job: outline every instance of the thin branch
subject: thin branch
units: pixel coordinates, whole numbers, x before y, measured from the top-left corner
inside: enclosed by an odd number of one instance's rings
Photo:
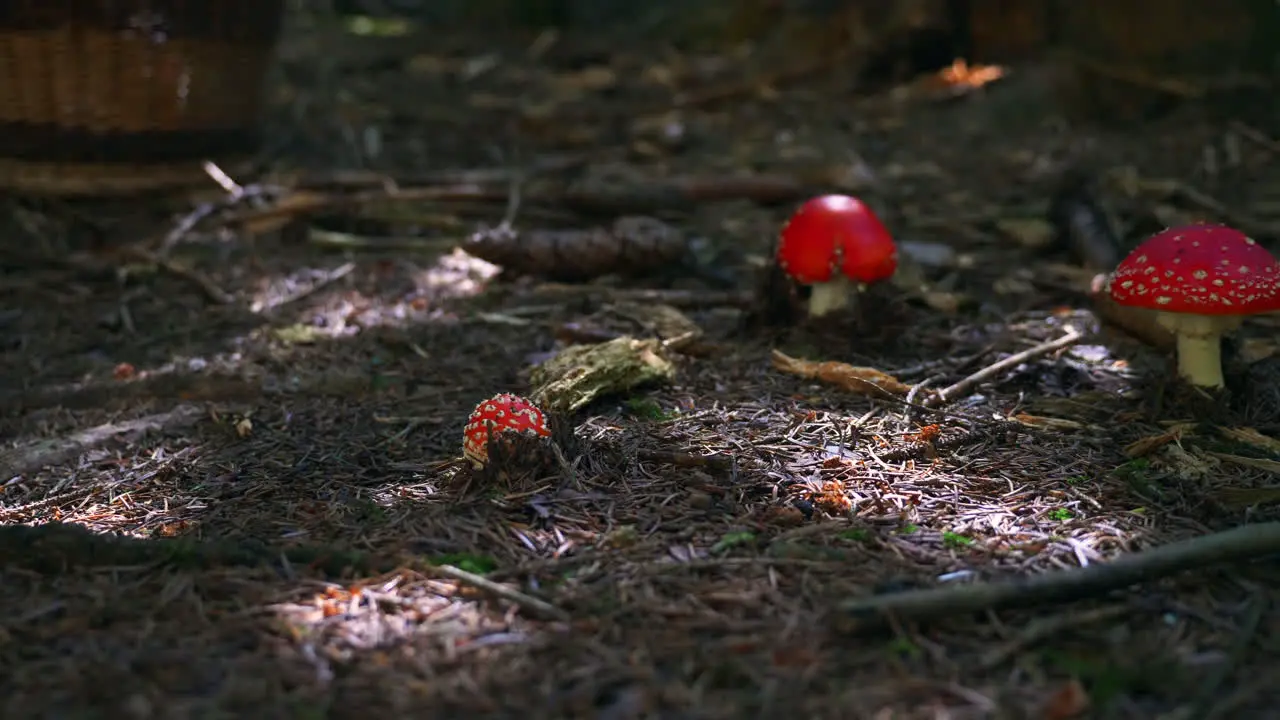
[[[977,663],[977,667],[984,671],[994,670],[1029,648],[1040,646],[1055,636],[1074,630],[1086,625],[1098,624],[1111,621],[1135,612],[1135,608],[1128,604],[1118,604],[1037,620],[1029,624],[1012,640],[985,653]]]
[[[478,575],[450,565],[433,565],[427,570],[469,585],[534,612],[544,617],[567,622],[571,617],[567,612],[549,603]]]
[[[150,431],[161,431],[194,425],[205,413],[203,407],[185,403],[167,412],[115,423],[107,423],[67,435],[40,439],[0,452],[0,478],[6,479],[36,471],[43,467],[64,463],[87,451],[98,447],[116,438],[137,435]],[[0,505],[0,516],[19,511],[24,508],[6,508]]]
[[[151,565],[195,569],[226,567],[266,567],[279,568],[282,563],[330,576],[341,577],[351,573],[372,574],[391,571],[401,566],[400,558],[379,558],[357,551],[325,546],[296,546],[283,548],[247,540],[199,540],[194,538],[146,539],[96,533],[82,526],[68,523],[52,522],[37,526],[0,524],[0,568],[29,570],[41,573],[63,573],[73,568],[95,568],[129,565]]]
[[[183,266],[161,255],[139,247],[125,247],[121,251],[127,256],[140,261],[153,264],[166,272],[195,284],[210,301],[219,304],[230,304],[235,302],[235,297],[223,289],[209,277],[197,270]]]
[[[1101,595],[1139,583],[1167,577],[1181,572],[1257,559],[1280,552],[1280,521],[1242,526],[1231,530],[1182,541],[1123,557],[1109,563],[1008,581],[987,582],[906,592],[860,599],[842,604],[840,610],[851,617],[855,625],[884,623],[890,619],[924,621],[987,610],[1071,602]]]
[[[1244,621],[1231,645],[1225,661],[1209,672],[1200,688],[1190,714],[1191,718],[1198,720],[1226,716],[1226,712],[1215,712],[1215,706],[1222,703],[1223,687],[1232,674],[1241,672],[1241,667],[1250,648],[1257,640],[1261,622],[1268,608],[1269,603],[1264,593],[1255,591],[1247,609]]]
[[[1055,340],[1046,342],[1010,356],[989,365],[953,384],[927,399],[925,404],[929,407],[936,407],[1007,370],[1044,355],[1047,355],[1079,342],[1085,335],[1074,328],[1070,328],[1066,335]]]

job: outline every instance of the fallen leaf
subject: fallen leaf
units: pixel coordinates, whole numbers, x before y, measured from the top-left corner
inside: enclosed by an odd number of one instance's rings
[[[595,91],[613,88],[618,82],[617,74],[609,67],[601,65],[586,68],[576,72],[562,74],[555,78],[555,83],[560,91],[570,94],[576,94],[576,91]]]
[[[1044,720],[1067,720],[1082,714],[1090,707],[1090,699],[1088,693],[1079,680],[1073,678],[1052,694],[1046,703],[1044,709]]]
[[[273,329],[272,333],[276,339],[288,345],[311,344],[323,338],[325,334],[323,330],[311,325],[296,324]]]
[[[794,645],[787,647],[781,647],[773,650],[771,658],[773,666],[780,668],[810,668],[820,663],[821,659],[820,655],[813,649],[802,645]]]
[[[828,481],[823,483],[822,490],[811,495],[811,500],[816,508],[832,516],[841,516],[853,509],[853,504],[847,496],[842,483],[835,481]]]
[[[970,298],[966,295],[960,293],[928,290],[922,292],[921,296],[925,303],[931,308],[948,315],[955,315],[961,307],[970,302]]]
[[[779,507],[769,506],[760,510],[756,517],[762,523],[778,527],[794,527],[804,524],[805,517],[802,511],[792,506]]]
[[[1280,502],[1280,487],[1262,487],[1258,488],[1225,488],[1215,493],[1216,499],[1229,508],[1243,508]]]
[[[1082,430],[1087,426],[1082,423],[1071,420],[1049,417],[1031,415],[1023,413],[1019,413],[1012,416],[1012,419],[1024,425],[1046,429],[1063,431],[1068,430]]]
[[[1167,431],[1159,435],[1143,437],[1125,447],[1124,452],[1129,458],[1135,458],[1147,456],[1169,443],[1179,441],[1185,432],[1191,428],[1191,424],[1179,424],[1172,427]]]
[[[1270,453],[1280,453],[1280,440],[1265,435],[1252,428],[1221,428],[1219,432],[1229,439],[1252,446]]]
[[[1206,454],[1220,460],[1273,473],[1280,474],[1280,461],[1270,460],[1209,451],[1206,451]]]
[[[435,55],[421,54],[413,57],[405,64],[405,68],[410,74],[427,75],[445,75],[449,73],[456,72],[460,64],[456,59]]]
[[[258,236],[278,230],[288,225],[297,218],[335,203],[335,199],[325,194],[309,191],[294,191],[275,202],[271,207],[256,213],[247,213],[239,219],[240,231],[249,236]]]
[[[1052,225],[1045,220],[1037,218],[1005,218],[995,221],[996,227],[1002,234],[1027,248],[1036,249],[1045,248],[1052,244],[1055,231]]]
[[[991,288],[995,293],[1002,295],[1025,295],[1030,294],[1036,291],[1036,286],[1026,277],[1021,276],[1021,274],[1016,273],[999,277],[992,283]]]
[[[833,361],[815,362],[790,357],[775,349],[772,353],[772,362],[775,369],[807,379],[815,379],[853,393],[869,396],[881,394],[904,395],[911,391],[912,386],[902,382],[890,375],[874,368],[857,366]]]

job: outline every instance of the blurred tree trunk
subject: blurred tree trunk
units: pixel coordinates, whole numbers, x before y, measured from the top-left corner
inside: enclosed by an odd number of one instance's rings
[[[1051,21],[1053,6],[1052,0],[952,0],[952,12],[966,37],[962,42],[966,59],[980,63],[1009,63],[1032,59],[1042,53],[1046,45],[1053,37],[1054,25]]]
[[[1060,91],[1065,111],[1078,118],[1130,121],[1142,120],[1185,101],[1213,99],[1207,106],[1229,112],[1244,110],[1260,96],[1268,99],[1275,76],[1275,61],[1280,49],[1280,6],[1270,0],[1167,0],[1157,5],[1147,0],[1064,0],[1057,7],[1061,48]]]

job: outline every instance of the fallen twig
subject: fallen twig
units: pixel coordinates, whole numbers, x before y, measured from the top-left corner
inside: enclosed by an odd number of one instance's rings
[[[260,313],[266,311],[274,311],[286,305],[291,304],[310,296],[350,274],[356,267],[355,263],[349,262],[326,272],[313,283],[283,297],[270,302],[256,301],[251,308],[251,312]]]
[[[688,176],[618,189],[587,189],[568,191],[542,190],[522,192],[522,204],[565,208],[589,214],[641,214],[692,208],[704,203],[737,200],[746,200],[763,204],[785,203],[802,197],[812,191],[812,184],[803,179],[781,174],[749,174],[724,176]],[[508,203],[510,199],[510,186],[500,188],[472,183],[451,185],[365,190],[348,194],[300,193],[275,205],[227,214],[222,220],[230,227],[250,227],[263,224],[278,225],[280,220],[302,217],[320,212],[348,211],[354,208],[374,203],[406,202],[410,203],[472,201]]]
[[[316,246],[340,250],[359,251],[391,252],[395,251],[428,254],[445,254],[462,245],[466,239],[462,237],[428,238],[406,237],[369,237],[311,228],[307,232],[307,241]]]
[[[191,282],[197,286],[209,300],[219,304],[232,304],[235,300],[234,296],[221,288],[210,278],[197,270],[185,267],[166,257],[139,247],[125,247],[122,252],[127,256],[146,263],[152,264],[169,273]]]
[[[733,291],[666,289],[612,289],[593,286],[570,285],[555,283],[543,283],[532,289],[534,295],[542,296],[569,297],[575,300],[597,300],[605,302],[631,302],[649,304],[661,304],[679,308],[701,308],[722,306],[747,307],[754,301],[749,292]]]
[[[507,184],[516,176],[530,177],[558,173],[578,169],[588,163],[590,156],[581,154],[546,155],[536,159],[527,167],[512,166],[471,168],[391,175],[356,169],[341,169],[322,171],[307,171],[297,176],[288,184],[299,189],[310,190],[335,190],[349,192],[353,190],[437,185],[486,184]]]
[[[432,565],[431,571],[455,580],[465,583],[548,618],[563,621],[571,619],[567,612],[549,603],[478,575],[450,565]]]
[[[1092,609],[1079,613],[1075,613],[1036,620],[1029,624],[1012,640],[985,653],[978,662],[978,667],[985,671],[995,670],[1028,648],[1040,646],[1053,637],[1088,625],[1108,622],[1135,612],[1134,607],[1126,604],[1117,604]]]
[[[1273,154],[1280,154],[1280,143],[1265,133],[1258,129],[1238,121],[1231,121],[1230,126],[1231,130],[1244,138],[1249,140]]]
[[[943,587],[864,598],[841,604],[840,609],[855,625],[880,624],[893,619],[901,621],[924,621],[987,610],[1071,602],[1187,571],[1257,559],[1280,552],[1280,521],[1248,525],[1159,547],[1123,557],[1111,562],[1068,571],[1053,572],[1028,578]]]
[[[1065,348],[1081,340],[1085,334],[1071,327],[1063,337],[1040,344],[991,364],[926,398],[924,403],[926,407],[936,407],[1005,371],[1018,365]]]
[[[1265,593],[1255,592],[1250,603],[1243,623],[1230,647],[1225,661],[1209,672],[1198,692],[1190,717],[1195,719],[1229,716],[1224,712],[1215,712],[1215,706],[1222,704],[1223,686],[1233,673],[1239,671],[1251,646],[1257,641],[1261,622],[1270,604]]]
[[[202,407],[185,403],[167,412],[116,423],[108,423],[90,428],[65,436],[37,440],[11,449],[0,454],[0,479],[6,479],[38,470],[43,467],[63,463],[114,438],[136,435],[149,431],[164,430],[190,426],[205,414]],[[6,509],[0,506],[0,516],[17,509]]]
[[[294,567],[306,567],[326,575],[335,576],[351,571],[369,573],[388,572],[403,564],[400,558],[374,558],[361,552],[323,547],[298,547],[278,548],[251,541],[203,541],[190,538],[168,539],[146,539],[98,534],[79,525],[50,522],[40,526],[0,525],[0,568],[11,569],[19,568],[42,573],[61,573],[69,569],[150,564],[188,568],[279,566],[284,562]]]
[[[1176,78],[1151,75],[1140,70],[1110,65],[1097,60],[1073,53],[1063,53],[1063,59],[1094,75],[1140,88],[1154,90],[1184,100],[1194,100],[1202,98],[1206,92],[1206,88]]]
[[[703,468],[718,471],[728,471],[732,469],[733,463],[731,459],[717,455],[696,455],[692,453],[673,451],[639,450],[637,454],[637,459],[647,462],[670,464],[678,467],[693,468]]]

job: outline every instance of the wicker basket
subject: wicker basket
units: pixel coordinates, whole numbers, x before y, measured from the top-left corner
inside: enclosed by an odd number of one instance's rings
[[[263,85],[283,16],[283,0],[7,0],[0,3],[0,188],[27,193],[70,195],[123,195],[208,181],[200,166],[205,159],[233,166],[256,151]]]

